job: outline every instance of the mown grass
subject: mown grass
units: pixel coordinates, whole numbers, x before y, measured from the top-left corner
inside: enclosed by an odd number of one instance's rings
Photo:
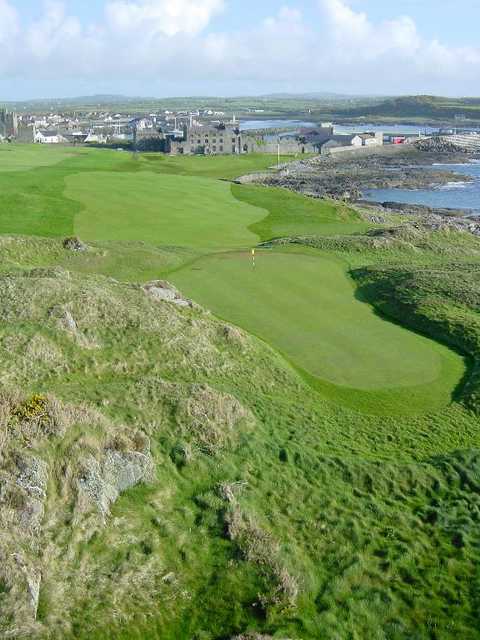
[[[252,154],[237,156],[183,156],[171,157],[148,153],[142,155],[142,161],[148,165],[148,170],[165,174],[169,174],[231,180],[250,173],[267,171],[272,167],[276,167],[278,162],[278,155],[268,154]],[[284,163],[294,159],[294,156],[280,156],[280,163]]]
[[[53,165],[78,154],[83,153],[66,147],[56,146],[50,148],[32,145],[1,144],[0,147],[0,172],[24,171],[43,166]]]
[[[287,237],[297,234],[330,236],[338,234],[343,235],[360,233],[372,226],[364,222],[352,208],[337,202],[322,201],[305,197],[285,189],[233,184],[232,189],[233,195],[242,202],[248,203],[266,210],[268,214],[262,220],[251,225],[250,230],[258,235],[261,241],[267,241],[277,238]]]
[[[161,175],[145,172],[133,174],[96,172],[67,177],[65,195],[83,206],[75,218],[75,233],[86,240],[103,241],[145,241],[152,245],[173,245],[210,251],[245,246],[251,246],[257,243],[257,238],[247,227],[265,216],[265,212],[255,206],[241,202],[232,196],[230,183],[197,177]]]
[[[192,297],[205,304],[226,319],[236,323],[266,340],[285,355],[319,391],[340,402],[374,412],[403,411],[413,412],[448,404],[462,373],[462,360],[422,338],[379,319],[365,306],[356,301],[343,266],[320,259],[315,253],[309,258],[297,256],[284,264],[285,258],[270,260],[267,274],[258,265],[254,280],[250,282],[249,260],[232,260],[219,255],[202,263],[195,261],[196,255],[254,246],[260,241],[287,236],[295,230],[299,233],[323,235],[346,233],[360,234],[368,228],[356,212],[341,204],[310,199],[284,190],[244,186],[198,176],[162,174],[144,170],[154,161],[115,152],[95,150],[93,157],[83,150],[80,156],[56,167],[56,180],[64,186],[54,193],[56,200],[45,204],[65,216],[51,214],[52,233],[66,235],[77,234],[86,241],[109,243],[92,249],[89,255],[62,259],[62,263],[92,273],[97,272],[130,280],[156,279],[166,274]],[[157,169],[170,160],[185,172],[201,173],[199,168],[210,166],[209,175],[219,175],[221,158],[186,158],[183,166],[178,159],[157,156]],[[227,173],[244,161],[240,158],[226,158],[224,169]],[[152,253],[140,246],[141,241],[157,247]],[[46,187],[43,182],[39,197],[44,197]],[[129,243],[119,250],[117,242]],[[87,171],[98,162],[97,171]],[[229,264],[229,270],[216,267]],[[31,224],[30,233],[38,232]]]

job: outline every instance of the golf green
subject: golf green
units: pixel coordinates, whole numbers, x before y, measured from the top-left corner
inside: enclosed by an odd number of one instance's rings
[[[248,230],[249,226],[265,217],[268,213],[262,209],[240,201],[233,196],[230,183],[201,177],[162,175],[150,172],[130,173],[97,172],[76,174],[67,177],[65,195],[82,204],[82,210],[75,216],[75,233],[85,240],[145,241],[153,245],[173,245],[202,250],[215,250],[255,246],[259,236]]]
[[[251,253],[226,253],[204,258],[170,275],[169,279],[185,293],[217,314],[265,340],[281,352],[296,366],[312,376],[333,385],[368,392],[423,387],[427,407],[449,402],[453,390],[465,371],[463,359],[448,348],[379,317],[370,306],[356,299],[353,285],[342,262],[320,254],[271,251],[257,251],[254,269]]]

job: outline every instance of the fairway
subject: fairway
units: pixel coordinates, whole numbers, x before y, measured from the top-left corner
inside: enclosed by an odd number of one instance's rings
[[[342,262],[320,255],[287,252],[258,251],[254,270],[250,253],[231,253],[205,258],[169,276],[181,290],[222,317],[259,336],[280,351],[295,365],[309,374],[334,385],[368,392],[426,386],[432,406],[448,402],[452,391],[464,372],[463,360],[447,348],[380,318],[370,306],[357,300],[354,295],[354,287]]]
[[[0,144],[0,172],[25,171],[29,170],[33,168],[47,166],[56,164],[73,156],[79,153],[70,148],[59,146],[28,145]]]
[[[166,175],[144,172],[138,174],[97,172],[73,175],[66,179],[66,196],[80,203],[82,208],[75,218],[75,233],[86,240],[97,240],[144,241],[154,245],[173,245],[208,250],[254,246],[258,241],[257,235],[248,230],[249,226],[265,217],[267,212],[250,204],[239,201],[232,195],[230,183],[197,177]]]

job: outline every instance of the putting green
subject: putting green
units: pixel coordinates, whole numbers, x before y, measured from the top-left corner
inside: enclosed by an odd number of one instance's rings
[[[250,204],[241,202],[232,195],[231,184],[207,178],[156,174],[150,172],[130,173],[97,172],[76,174],[67,177],[65,195],[83,205],[83,209],[75,218],[75,233],[86,240],[96,240],[145,241],[153,245],[175,245],[202,250],[214,250],[253,246],[259,241],[257,235],[248,230],[248,226],[264,218],[267,212]]]
[[[25,171],[38,167],[54,165],[76,154],[72,149],[55,145],[36,145],[4,144],[0,144],[0,172]]]
[[[450,402],[452,392],[465,371],[463,359],[442,345],[380,318],[371,307],[355,298],[353,285],[342,262],[320,254],[270,251],[258,251],[256,258],[256,269],[252,269],[252,259],[249,253],[227,253],[204,258],[168,276],[182,291],[220,316],[259,336],[280,351],[296,366],[312,376],[338,388],[348,388],[366,392],[405,390],[409,396],[412,388],[422,387],[421,400],[422,410]]]

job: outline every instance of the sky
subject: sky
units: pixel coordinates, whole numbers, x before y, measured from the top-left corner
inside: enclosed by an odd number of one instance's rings
[[[0,0],[0,101],[102,94],[161,97],[199,95],[258,95],[276,92],[333,92],[346,94],[391,95],[405,94],[480,95],[480,79],[480,0],[280,0]]]

